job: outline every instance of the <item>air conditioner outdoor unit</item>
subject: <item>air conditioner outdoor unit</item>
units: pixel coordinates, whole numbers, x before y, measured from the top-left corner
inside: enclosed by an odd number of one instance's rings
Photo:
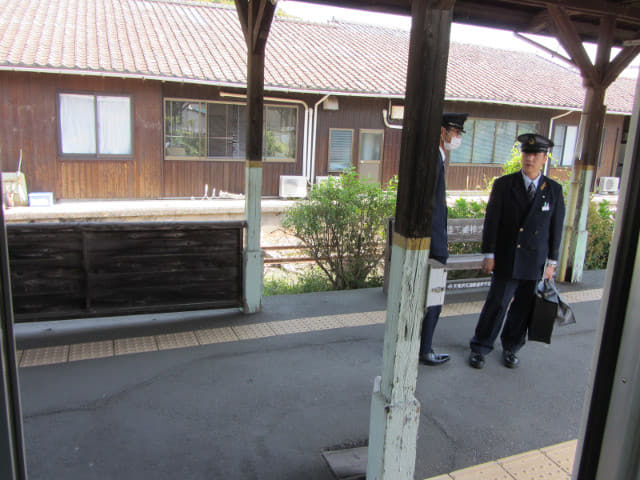
[[[393,120],[403,120],[404,116],[404,105],[392,105],[391,107],[390,118]]]
[[[299,198],[303,198],[307,196],[307,179],[303,176],[280,176],[279,195],[282,198],[289,198],[294,197]]]
[[[619,177],[600,177],[599,182],[599,193],[617,193],[619,189]]]

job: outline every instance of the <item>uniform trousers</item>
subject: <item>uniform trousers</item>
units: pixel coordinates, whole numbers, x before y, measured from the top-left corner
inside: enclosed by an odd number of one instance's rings
[[[492,351],[495,342],[504,322],[501,337],[502,346],[504,350],[509,350],[515,353],[525,344],[527,331],[530,315],[534,302],[534,295],[537,282],[533,280],[519,280],[494,274],[492,279],[491,286],[477,324],[474,337],[470,341],[471,351],[485,355]],[[503,321],[508,308],[505,322]]]
[[[435,329],[442,309],[442,305],[433,306],[427,307],[422,322],[421,337],[420,350],[419,355],[425,355],[432,351],[432,342]],[[447,258],[438,256],[429,256],[441,263],[446,265]]]

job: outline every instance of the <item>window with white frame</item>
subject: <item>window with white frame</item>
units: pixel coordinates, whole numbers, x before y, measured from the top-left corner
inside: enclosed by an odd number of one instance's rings
[[[353,139],[354,131],[350,129],[330,129],[329,136],[329,159],[328,172],[341,172],[349,169],[352,165]]]
[[[89,157],[131,156],[133,152],[132,117],[132,102],[130,96],[116,96],[64,93],[59,93],[59,115],[60,151],[62,155]]]
[[[246,105],[240,103],[171,99],[165,99],[165,158],[173,160],[246,160],[247,130]],[[265,161],[296,162],[298,109],[296,106],[264,105],[263,156]]]
[[[555,166],[569,167],[573,165],[573,160],[575,152],[575,148],[577,139],[578,127],[573,125],[563,124],[556,124],[554,128],[552,140],[554,144],[551,154]]]
[[[466,132],[463,136],[461,146],[457,149],[450,152],[450,163],[498,164],[502,164],[510,159],[512,149],[517,140],[517,136],[523,133],[536,133],[538,126],[536,122],[489,119],[470,119],[465,122],[464,128]]]

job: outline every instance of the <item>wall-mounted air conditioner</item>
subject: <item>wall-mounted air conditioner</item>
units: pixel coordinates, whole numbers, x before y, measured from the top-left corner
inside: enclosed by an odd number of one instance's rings
[[[331,96],[324,100],[322,104],[323,108],[323,110],[338,111],[339,109],[339,102],[337,97]]]
[[[393,120],[403,120],[404,116],[404,106],[402,105],[392,105],[391,107],[390,118]]]
[[[613,194],[618,193],[619,187],[619,177],[599,177],[599,193],[606,193]]]
[[[282,198],[303,198],[307,196],[307,179],[303,176],[280,176],[279,195]]]

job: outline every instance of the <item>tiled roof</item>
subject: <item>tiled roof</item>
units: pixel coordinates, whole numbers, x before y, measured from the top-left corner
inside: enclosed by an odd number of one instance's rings
[[[29,70],[150,78],[243,87],[246,83],[246,47],[235,8],[216,4],[170,0],[0,0],[0,69]],[[265,89],[385,97],[404,97],[409,32],[373,26],[340,23],[318,24],[276,17],[268,40],[265,71]],[[527,105],[565,109],[582,109],[584,92],[580,76],[574,71],[534,54],[452,43],[450,50],[446,95],[448,99]],[[621,77],[608,89],[607,104],[610,112],[631,112],[636,80]]]

